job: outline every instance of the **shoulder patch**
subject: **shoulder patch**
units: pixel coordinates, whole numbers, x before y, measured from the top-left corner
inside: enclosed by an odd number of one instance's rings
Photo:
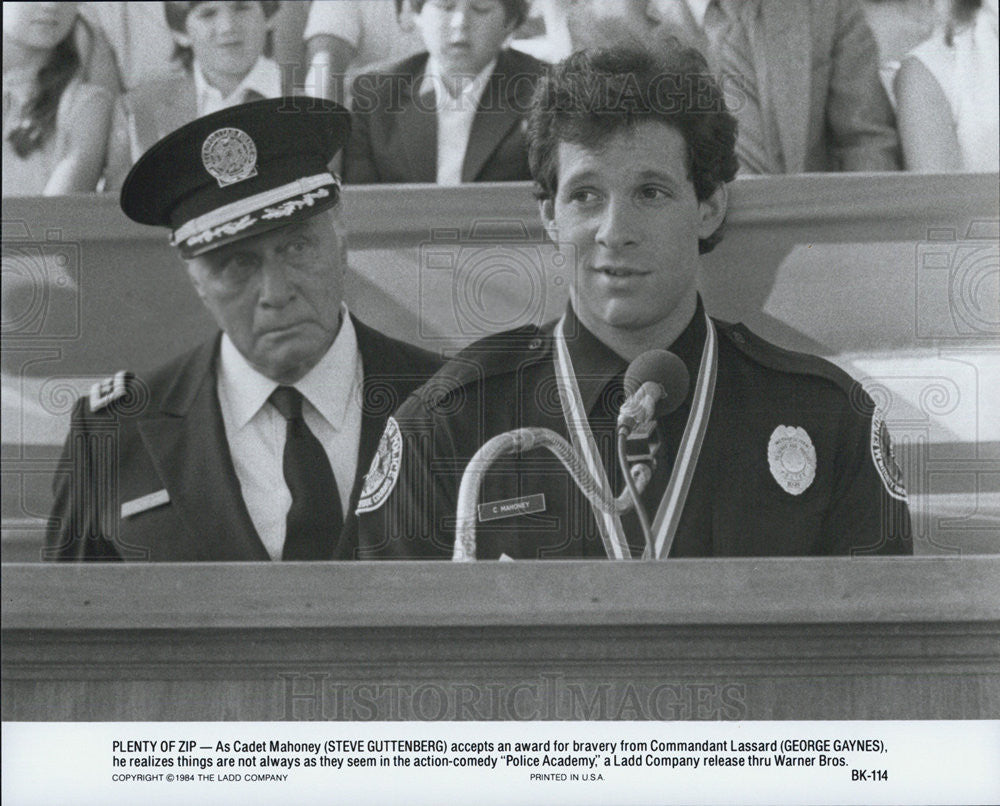
[[[94,384],[90,389],[89,398],[90,409],[93,414],[104,408],[112,402],[125,396],[128,390],[128,383],[132,376],[128,371],[122,370],[114,375]]]
[[[871,418],[871,437],[870,444],[872,458],[880,478],[888,494],[896,500],[907,501],[907,495],[901,470],[892,454],[891,438],[882,413],[877,407]]]
[[[378,448],[366,475],[356,510],[357,515],[378,510],[397,484],[401,463],[402,447],[402,438],[398,424],[394,418],[390,416],[379,442]]]

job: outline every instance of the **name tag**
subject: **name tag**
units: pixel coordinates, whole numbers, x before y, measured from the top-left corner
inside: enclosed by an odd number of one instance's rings
[[[477,506],[479,522],[485,522],[514,516],[538,513],[546,511],[545,495],[541,493],[522,497],[480,504]]]
[[[170,499],[169,495],[166,489],[165,488],[133,500],[123,503],[121,507],[121,518],[124,519],[140,513],[147,510],[169,503]]]

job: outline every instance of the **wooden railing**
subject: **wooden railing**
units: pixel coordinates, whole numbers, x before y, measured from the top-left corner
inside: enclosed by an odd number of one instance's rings
[[[747,719],[958,719],[1000,717],[1000,557],[982,558],[691,560],[661,563],[531,562],[458,565],[446,563],[259,564],[46,566],[9,564],[2,567],[3,720],[136,720]]]

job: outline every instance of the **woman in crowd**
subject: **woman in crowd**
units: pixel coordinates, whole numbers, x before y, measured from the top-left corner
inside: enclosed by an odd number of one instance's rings
[[[1000,68],[997,0],[950,0],[950,12],[946,23],[905,58],[895,80],[899,129],[907,170],[926,172],[996,172],[1000,166],[1000,102],[998,98],[998,75]]]
[[[77,41],[79,29],[87,24],[77,15],[76,3],[4,2],[2,8],[3,30],[3,153],[2,195],[51,195],[95,191],[103,172],[114,98],[108,89],[86,82]],[[93,40],[93,34],[88,30],[82,40]]]

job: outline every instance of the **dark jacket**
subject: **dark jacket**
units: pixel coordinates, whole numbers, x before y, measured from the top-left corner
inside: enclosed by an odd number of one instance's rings
[[[344,160],[344,181],[351,183],[436,183],[437,125],[433,105],[417,95],[429,54],[420,53],[381,71],[358,76],[353,85],[352,132]],[[535,83],[546,67],[542,62],[518,51],[504,50],[499,54],[495,69],[484,88],[470,133],[462,171],[463,182],[512,181],[530,180],[524,131]]]
[[[87,398],[80,399],[74,408],[70,432],[54,482],[55,501],[47,538],[46,559],[77,560],[202,561],[270,560],[244,503],[226,439],[216,388],[215,366],[221,334],[146,376],[128,380],[127,394],[93,411]],[[363,416],[356,477],[349,513],[353,508],[388,415],[441,364],[432,354],[387,337],[353,319],[364,370]],[[353,545],[356,520],[348,514],[340,542]],[[148,503],[137,513],[122,517],[122,504],[144,500]]]
[[[670,557],[710,557],[881,554],[912,554],[909,517],[899,471],[892,459],[887,434],[870,398],[847,374],[823,359],[776,348],[741,326],[717,322],[718,368],[711,412]],[[492,437],[521,427],[542,427],[568,437],[555,379],[552,328],[527,327],[486,338],[464,350],[398,409],[386,429],[401,458],[389,467],[377,496],[362,492],[356,555],[360,558],[452,558],[459,483],[472,455]],[[477,500],[482,505],[476,525],[477,559],[606,558],[591,508],[560,463],[547,451],[537,448],[501,458],[485,476]],[[587,370],[576,364],[583,403],[616,494],[624,487],[620,477],[614,478],[615,375],[621,380],[621,367],[604,374],[595,362]],[[780,470],[769,466],[772,447],[787,429],[800,429],[814,450],[813,477],[805,488],[790,492]],[[690,408],[693,387],[678,410],[659,422],[667,447],[647,492],[665,488]],[[623,516],[626,536],[635,556],[640,555],[644,542],[636,520],[630,532]],[[704,335],[680,357],[697,372]],[[651,518],[660,496],[647,500]]]

